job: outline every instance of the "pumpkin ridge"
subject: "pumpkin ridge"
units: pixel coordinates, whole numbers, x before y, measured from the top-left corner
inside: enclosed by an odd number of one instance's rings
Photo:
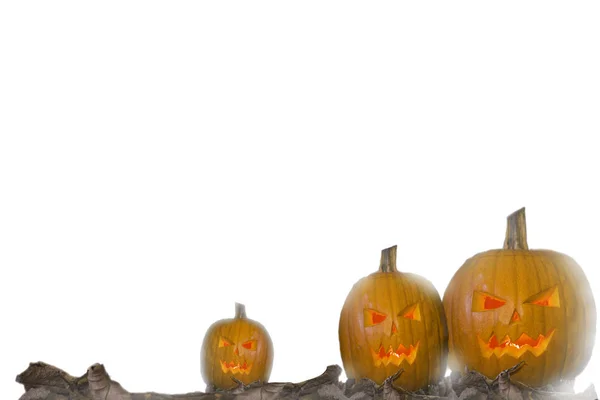
[[[426,329],[427,331],[427,326],[432,317],[435,318],[435,323],[433,324],[436,328],[436,336],[439,340],[441,352],[438,353],[436,359],[440,366],[445,365],[444,358],[444,351],[447,355],[447,348],[445,351],[443,343],[447,341],[447,337],[444,341],[443,325],[441,320],[444,314],[438,309],[437,315],[425,315],[422,322],[426,324]],[[438,374],[442,368],[440,367],[436,367],[436,363],[432,359],[435,355],[429,355],[428,368],[429,376],[434,376]],[[436,310],[441,304],[441,298],[439,298],[439,303],[435,305],[432,298],[422,299],[423,302],[428,302],[430,308]],[[426,279],[422,279],[424,280],[423,284],[429,286],[429,290],[435,289],[432,283]]]
[[[502,265],[500,257],[500,252],[496,253],[494,268],[493,267],[494,275],[493,279],[494,285],[494,295],[498,295],[499,290],[498,286],[499,280],[499,275],[502,273],[506,273],[509,277],[508,273],[513,274],[511,281],[515,281],[515,269],[511,267],[510,271],[506,270]],[[501,369],[502,367],[500,358],[495,357],[494,364],[496,365],[496,369]],[[494,320],[498,321],[500,314],[500,309],[496,309],[493,311],[494,315]],[[512,256],[513,259],[517,256],[513,253]],[[493,376],[488,376],[491,378]],[[508,230],[507,235],[508,237]]]
[[[432,329],[438,330],[439,325],[435,324],[431,324],[431,314],[429,310],[435,310],[435,304],[429,304],[429,307],[421,307],[424,309],[424,313],[428,313],[422,318],[422,323],[424,324],[424,328],[426,332]],[[427,290],[431,292],[430,297],[426,300],[423,295],[419,295],[420,301],[424,303],[430,301],[433,303],[431,299],[437,292],[433,292],[429,282],[424,278],[419,280],[418,286],[422,286]],[[431,370],[433,367],[432,359],[434,355],[433,352],[428,352],[426,357],[427,361],[426,365],[427,365],[428,376],[434,376]],[[430,350],[432,346],[430,344],[429,335],[425,335],[425,346]],[[417,283],[415,283],[415,291],[417,288]]]
[[[538,267],[538,265],[534,265],[534,270],[536,271],[537,278],[536,280],[539,284],[534,292],[537,293],[544,289],[543,285],[541,284],[542,280],[544,282],[549,281],[548,276],[542,276],[542,273],[548,269],[548,265],[545,263],[543,258],[539,257],[533,259],[534,264],[538,262],[541,264],[541,268]],[[541,370],[542,368],[541,377],[542,375],[541,381],[547,381],[546,375],[548,374],[548,369],[546,363],[542,363]],[[543,320],[543,326],[547,326],[546,316],[544,313]],[[554,268],[553,264],[550,265]]]
[[[568,307],[568,298],[565,294],[565,286],[563,282],[563,285],[559,285],[558,289],[560,298],[563,299],[563,315],[566,321],[568,319],[567,313]],[[567,286],[577,295],[577,291],[572,286],[570,283],[573,280],[571,279],[566,280],[564,275],[558,268],[552,259],[548,260],[554,268],[561,281],[566,282]],[[565,350],[561,365],[560,372],[561,376],[565,374],[566,363],[568,354]],[[570,336],[569,333],[569,329],[565,329],[564,333],[567,343]],[[587,326],[586,316],[584,312],[583,315],[584,326]],[[567,273],[571,272],[570,268]]]

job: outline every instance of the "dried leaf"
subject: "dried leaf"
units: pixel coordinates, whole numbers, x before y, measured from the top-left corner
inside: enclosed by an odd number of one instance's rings
[[[459,395],[459,399],[463,391],[469,388],[474,388],[484,393],[490,394],[492,391],[491,387],[492,381],[480,373],[474,370],[470,370],[456,381],[453,386],[454,391]]]
[[[103,365],[96,363],[88,368],[87,374],[90,392],[92,400],[130,400],[131,398],[130,394],[117,382],[111,380]]]
[[[462,391],[461,396],[460,394],[459,400],[485,400],[487,397],[487,395],[481,392],[475,388],[473,387],[469,387]]]
[[[518,372],[526,363],[523,361],[514,366],[501,372],[492,383],[492,387],[495,388],[502,398],[509,400],[523,400],[523,396],[520,389],[512,383],[510,378],[511,374]]]
[[[16,377],[16,382],[23,384],[26,390],[33,388],[42,386],[47,387],[61,388],[73,391],[78,391],[85,395],[87,391],[87,380],[86,375],[79,378],[73,377],[62,370],[49,364],[40,362],[30,363],[27,369]]]
[[[453,389],[449,389],[451,390],[446,394],[446,398],[449,400],[458,400],[458,396],[457,395]]]
[[[347,381],[344,387],[344,393],[346,397],[353,398],[359,398],[354,396],[363,394],[370,399],[374,398],[377,388],[375,382],[367,379],[362,379],[358,381],[351,380],[353,382]]]

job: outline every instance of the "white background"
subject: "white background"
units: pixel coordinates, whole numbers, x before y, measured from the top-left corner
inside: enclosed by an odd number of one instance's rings
[[[233,316],[235,301],[246,303],[248,315],[266,325],[276,346],[272,381],[300,381],[320,374],[328,364],[340,363],[337,332],[340,309],[353,282],[377,269],[381,249],[398,243],[399,269],[426,275],[442,293],[453,274],[472,254],[503,245],[506,215],[526,205],[530,248],[551,248],[571,255],[582,265],[599,300],[599,147],[596,141],[600,126],[600,6],[598,2],[330,2],[320,1],[141,2],[3,2],[0,8],[0,359],[0,392],[5,399],[17,399],[24,389],[13,380],[32,361],[43,360],[78,376],[98,361],[128,390],[179,393],[204,389],[199,370],[200,345],[205,331],[214,320]],[[576,382],[581,391],[595,378],[600,360],[598,346],[587,369]]]

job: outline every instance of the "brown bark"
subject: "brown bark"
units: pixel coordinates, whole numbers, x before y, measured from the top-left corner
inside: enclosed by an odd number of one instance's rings
[[[95,364],[88,368],[87,373],[79,377],[75,377],[49,364],[39,362],[31,363],[25,371],[17,376],[16,381],[24,385],[25,392],[19,400],[218,400],[269,400],[282,399],[315,400],[319,399],[340,400],[359,400],[374,399],[389,400],[444,399],[451,400],[499,399],[510,400],[531,399],[536,400],[557,399],[593,400],[598,398],[592,385],[584,392],[579,394],[555,391],[551,388],[533,389],[512,381],[511,374],[516,373],[522,365],[521,363],[501,373],[494,381],[474,371],[469,371],[461,376],[454,374],[439,383],[414,393],[395,386],[393,382],[402,372],[402,370],[390,377],[380,386],[366,379],[356,381],[338,382],[341,369],[338,365],[329,366],[322,375],[299,383],[256,383],[245,385],[238,381],[238,387],[226,391],[198,392],[184,394],[130,393],[117,382],[111,379],[103,365]]]

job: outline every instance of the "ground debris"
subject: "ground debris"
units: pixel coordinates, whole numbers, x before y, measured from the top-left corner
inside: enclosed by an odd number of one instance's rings
[[[330,365],[320,376],[298,383],[272,383],[256,382],[246,385],[239,381],[234,389],[222,390],[211,388],[205,392],[196,392],[184,394],[130,393],[117,382],[112,380],[102,364],[95,364],[89,367],[86,374],[79,377],[75,377],[54,366],[41,362],[31,363],[27,369],[16,377],[16,381],[24,385],[25,391],[19,400],[215,400],[317,400],[321,399],[332,400],[479,400],[598,400],[593,384],[581,393],[574,393],[572,381],[563,381],[541,388],[531,388],[511,379],[511,375],[524,365],[520,363],[500,373],[496,379],[492,380],[475,371],[467,371],[463,374],[454,373],[435,384],[416,392],[407,391],[393,383],[404,370],[399,370],[396,374],[387,378],[381,386],[367,379],[338,381],[342,370],[338,365]]]

